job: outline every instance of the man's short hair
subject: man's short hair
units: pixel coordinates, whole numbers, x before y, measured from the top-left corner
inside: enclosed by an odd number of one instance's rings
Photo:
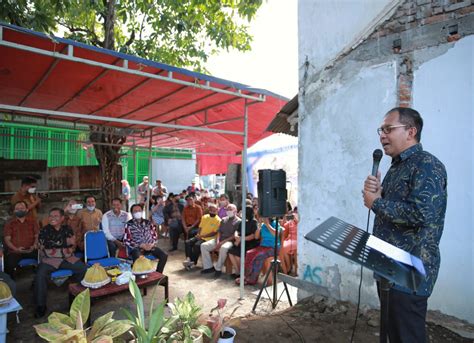
[[[143,206],[141,204],[137,203],[138,204],[133,204],[130,209],[130,211],[132,214],[135,207],[140,207],[140,208],[143,212]]]
[[[217,210],[217,205],[212,203],[211,202],[208,206],[209,210],[211,208],[213,208]]]
[[[37,183],[37,179],[31,176],[28,176],[24,177],[21,181],[21,186],[28,185],[35,183]]]
[[[84,203],[88,202],[87,201],[87,199],[92,198],[96,201],[97,201],[96,197],[93,195],[86,195],[84,198]]]
[[[112,200],[112,204],[114,201],[120,201],[118,202],[122,203],[122,199],[118,197],[114,197]]]
[[[227,200],[229,200],[229,196],[226,194],[224,193],[220,195],[219,198],[223,198],[222,197],[226,199]]]
[[[48,213],[50,215],[53,213],[51,212],[56,212],[56,211],[60,213],[61,216],[64,216],[65,214],[64,210],[60,208],[56,207],[55,207],[51,209],[50,209]]]
[[[399,116],[399,122],[410,127],[416,127],[417,131],[415,138],[419,143],[421,140],[421,134],[423,126],[423,120],[419,112],[411,108],[405,107],[397,107],[388,111],[386,115],[393,112],[398,112]]]
[[[15,202],[13,206],[13,208],[15,208],[17,204],[21,203],[24,204],[27,209],[28,209],[28,205],[25,201],[21,200],[20,200],[16,202]]]
[[[185,200],[192,199],[194,200],[194,197],[191,195],[186,195]]]

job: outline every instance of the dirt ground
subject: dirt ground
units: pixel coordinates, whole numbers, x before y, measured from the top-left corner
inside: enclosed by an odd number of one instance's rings
[[[191,271],[185,271],[181,264],[184,257],[184,248],[180,244],[180,249],[170,254],[165,270],[170,282],[170,300],[184,296],[188,291],[192,291],[197,301],[203,308],[203,322],[219,298],[227,298],[229,311],[238,306],[231,325],[237,330],[236,342],[349,342],[355,317],[355,305],[345,302],[338,302],[318,296],[306,299],[290,308],[287,298],[283,295],[276,309],[272,310],[270,301],[262,297],[256,309],[256,313],[251,312],[259,287],[246,286],[244,297],[241,301],[239,288],[230,277],[225,274],[216,279],[213,275],[201,275],[200,266]],[[33,325],[47,321],[47,317],[35,319],[33,315],[33,299],[31,286],[33,277],[31,270],[22,270],[17,277],[17,299],[24,308],[19,315],[20,323],[16,323],[16,315],[10,314],[8,318],[8,328],[10,332],[7,337],[7,342],[42,342],[34,332]],[[436,312],[430,312],[429,316],[428,329],[430,342],[474,342],[474,326]],[[92,320],[110,311],[115,311],[114,319],[125,318],[119,309],[127,308],[133,311],[135,306],[128,292],[95,301],[92,308]],[[378,342],[378,311],[368,310],[361,313],[359,317],[354,342]],[[59,287],[51,284],[48,296],[48,314],[54,311],[68,312],[68,297],[66,285]],[[155,293],[157,300],[164,300],[163,291],[160,286]],[[154,291],[150,289],[144,303],[149,304]],[[159,244],[166,250],[169,244],[166,239],[162,239]],[[462,337],[446,327],[456,330],[469,339]]]

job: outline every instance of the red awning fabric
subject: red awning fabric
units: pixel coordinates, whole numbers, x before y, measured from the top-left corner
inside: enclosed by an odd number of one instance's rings
[[[0,112],[42,117],[48,120],[60,120],[84,124],[103,125],[126,129],[129,134],[127,145],[133,141],[139,146],[149,146],[151,140],[153,146],[171,148],[191,148],[196,150],[199,173],[203,175],[226,172],[228,163],[241,163],[240,153],[243,149],[243,136],[221,132],[209,132],[195,131],[183,128],[155,127],[155,123],[243,132],[245,103],[249,104],[248,109],[248,147],[271,133],[265,131],[274,116],[286,103],[288,99],[267,91],[183,69],[88,45],[0,23]],[[112,121],[118,119],[132,120],[120,122]]]

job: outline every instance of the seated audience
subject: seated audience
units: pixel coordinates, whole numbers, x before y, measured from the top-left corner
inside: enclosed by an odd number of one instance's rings
[[[153,195],[152,197],[153,201],[153,204],[151,208],[151,217],[153,222],[157,228],[158,232],[160,232],[160,230],[159,229],[164,222],[164,215],[163,211],[164,209],[164,205],[163,196],[157,196]],[[163,230],[162,234],[163,237],[167,237],[164,231]]]
[[[178,246],[179,237],[182,232],[183,234],[182,217],[182,213],[184,208],[178,201],[178,197],[171,193],[168,198],[168,203],[165,207],[163,211],[165,220],[168,226],[170,239],[171,247],[169,251],[173,251],[177,250]]]
[[[183,263],[184,267],[188,270],[192,269],[196,265],[200,255],[201,251],[201,245],[205,242],[210,240],[216,237],[218,228],[221,221],[217,214],[217,207],[213,205],[209,208],[210,214],[202,216],[199,226],[198,232],[191,238],[185,241],[185,249],[186,259]]]
[[[168,255],[162,250],[156,246],[158,238],[157,232],[155,227],[151,221],[142,218],[143,208],[141,204],[134,204],[131,208],[132,219],[126,223],[125,230],[124,242],[128,249],[133,260],[134,261],[142,255],[148,255],[150,254],[156,257],[159,261],[157,265],[156,272],[163,273],[167,261]]]
[[[227,216],[221,220],[217,233],[217,238],[211,239],[201,245],[201,251],[203,263],[203,270],[200,272],[204,274],[214,272],[216,277],[220,276],[222,272],[222,267],[226,260],[228,252],[233,246],[233,242],[235,239],[236,231],[240,229],[241,220],[236,215],[237,209],[234,204],[229,204],[227,207]],[[212,250],[219,253],[218,259],[214,268],[213,266],[212,259],[210,254]]]
[[[186,239],[189,239],[195,236],[198,230],[200,221],[203,215],[201,207],[195,203],[194,197],[188,194],[185,199],[186,201],[186,205],[184,208],[182,216],[182,223]]]
[[[255,238],[255,233],[257,229],[257,222],[254,217],[254,213],[252,207],[248,205],[246,208],[245,240],[245,250],[246,252],[258,246],[259,244],[259,240]],[[234,246],[228,251],[228,255],[233,267],[236,272],[231,275],[234,279],[240,276],[241,250],[241,232],[240,228],[237,230],[238,236],[235,237]]]
[[[221,219],[227,216],[227,207],[229,204],[229,197],[225,194],[221,194],[219,198],[219,202],[218,215]]]
[[[112,210],[107,211],[102,218],[102,228],[107,239],[108,250],[111,257],[115,257],[118,250],[124,247],[123,243],[123,239],[125,232],[125,226],[131,218],[131,214],[128,212],[122,210],[122,200],[119,198],[114,198],[112,201]]]
[[[253,249],[247,251],[245,261],[245,278],[244,283],[250,285],[254,285],[257,283],[260,272],[266,259],[274,254],[273,253],[275,239],[275,235],[278,229],[277,250],[280,247],[283,229],[274,219],[270,225],[270,219],[266,217],[262,217],[263,224],[259,225],[255,233],[255,238],[260,240],[260,245]],[[240,282],[240,277],[235,280],[238,285]]]
[[[86,208],[84,208],[77,213],[78,219],[79,217],[80,236],[76,238],[77,240],[77,249],[84,252],[84,234],[88,231],[99,231],[101,222],[103,214],[100,210],[96,208],[96,199],[93,195],[89,195],[85,197]]]
[[[297,229],[298,221],[297,212],[291,210],[285,218],[286,220],[283,226],[285,230],[284,232],[284,236],[280,252],[280,257],[282,269],[283,273],[288,274],[291,270],[292,264],[293,266],[292,260],[296,265],[297,243]]]
[[[64,224],[64,211],[59,208],[54,208],[49,211],[49,224],[41,229],[38,241],[40,262],[37,268],[34,285],[34,298],[36,306],[35,318],[41,317],[45,315],[46,311],[47,287],[48,280],[52,272],[58,269],[70,269],[73,273],[73,277],[77,283],[83,279],[87,269],[86,265],[74,256],[75,242],[74,232],[70,227]]]
[[[37,247],[39,228],[38,222],[32,218],[27,216],[28,210],[27,204],[23,201],[19,201],[14,204],[13,217],[4,225],[4,241],[7,247],[7,250],[5,262],[5,270],[9,275],[13,275],[13,272],[21,259],[28,258],[37,259]]]

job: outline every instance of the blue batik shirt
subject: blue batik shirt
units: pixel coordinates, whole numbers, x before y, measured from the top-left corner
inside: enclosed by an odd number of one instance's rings
[[[398,156],[392,159],[392,164],[383,181],[382,197],[375,200],[371,208],[376,214],[373,233],[379,238],[420,258],[423,262],[426,272],[426,279],[420,285],[415,293],[422,296],[430,296],[437,278],[440,264],[440,257],[439,244],[443,231],[447,199],[447,175],[444,165],[433,155],[423,150],[422,144],[417,144],[404,151]],[[395,289],[409,293],[414,292],[394,284]]]

